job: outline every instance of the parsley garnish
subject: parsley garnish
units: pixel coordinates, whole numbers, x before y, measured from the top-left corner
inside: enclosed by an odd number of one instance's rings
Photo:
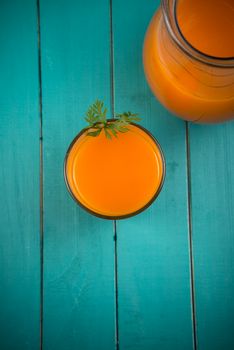
[[[112,136],[117,137],[118,132],[123,133],[129,131],[128,125],[133,122],[137,122],[141,120],[140,119],[137,114],[134,114],[130,112],[125,112],[121,114],[117,114],[113,120],[108,120],[106,114],[107,116],[107,108],[104,107],[104,103],[98,99],[96,102],[91,105],[86,113],[85,119],[89,125],[86,129],[88,130],[87,135],[94,137],[98,136],[104,130],[105,135],[109,140]]]

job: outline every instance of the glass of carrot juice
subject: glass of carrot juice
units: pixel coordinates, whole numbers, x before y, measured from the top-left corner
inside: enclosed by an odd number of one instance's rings
[[[125,133],[119,133],[117,137],[109,140],[102,131],[98,137],[91,137],[87,135],[87,129],[83,129],[74,139],[70,145],[65,157],[64,168],[64,175],[66,184],[69,191],[73,198],[78,204],[89,212],[99,217],[107,219],[120,219],[129,217],[138,214],[149,206],[156,198],[159,194],[163,185],[165,174],[165,162],[162,150],[158,142],[146,129],[141,126],[132,123],[128,126],[129,131]]]
[[[143,52],[144,69],[147,80],[154,94],[164,106],[174,114],[186,120],[201,123],[211,123],[227,121],[234,118],[234,0],[162,0],[161,5],[153,17],[146,33]]]

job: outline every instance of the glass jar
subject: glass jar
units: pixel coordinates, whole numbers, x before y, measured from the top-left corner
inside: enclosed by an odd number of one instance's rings
[[[147,80],[154,94],[165,107],[174,114],[186,120],[201,123],[214,123],[226,121],[234,118],[234,28],[232,0],[226,0],[222,3],[218,0],[162,0],[161,5],[153,17],[146,33],[143,52],[144,69]],[[212,29],[212,13],[214,13],[213,19],[217,22],[217,15],[221,20]],[[193,40],[189,42],[189,35]],[[219,28],[224,28],[222,33]],[[226,52],[223,45],[226,44]],[[203,52],[207,46],[207,52]],[[186,28],[187,19],[189,24]],[[225,36],[222,41],[221,35]],[[200,19],[198,14],[202,14]],[[217,38],[217,48],[215,42]]]

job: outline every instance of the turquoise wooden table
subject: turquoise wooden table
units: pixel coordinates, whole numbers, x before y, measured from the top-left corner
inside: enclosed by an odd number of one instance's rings
[[[142,65],[142,44],[147,25],[160,1],[154,0],[73,0],[3,0],[0,4],[0,153],[1,160],[0,181],[1,195],[0,226],[0,350],[7,350],[119,350],[191,350],[234,350],[233,316],[234,307],[234,122],[210,126],[188,124],[170,115],[153,96],[145,81]],[[96,98],[103,99],[109,107],[110,116],[115,112],[131,109],[142,115],[142,124],[154,134],[161,144],[166,156],[167,175],[163,190],[156,202],[143,213],[135,217],[114,223],[93,217],[78,207],[68,194],[63,179],[63,161],[67,146],[84,124],[82,116],[88,107]]]

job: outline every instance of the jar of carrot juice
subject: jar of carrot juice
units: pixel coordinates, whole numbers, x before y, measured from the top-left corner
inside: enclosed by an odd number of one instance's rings
[[[154,94],[164,106],[174,114],[186,120],[201,123],[216,123],[234,119],[234,0],[162,0],[160,7],[153,17],[146,33],[143,52],[143,59],[146,78]]]

